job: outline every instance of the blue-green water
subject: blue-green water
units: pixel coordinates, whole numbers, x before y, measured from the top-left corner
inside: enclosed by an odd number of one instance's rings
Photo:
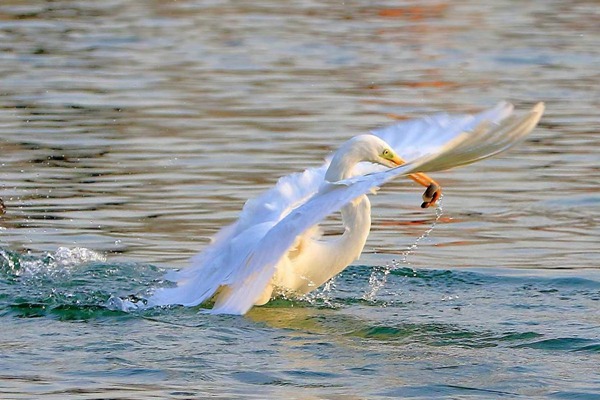
[[[295,399],[432,398],[517,398],[600,399],[600,168],[598,3],[586,0],[562,1],[389,0],[332,2],[261,0],[240,3],[199,0],[158,1],[4,0],[0,3],[0,195],[7,207],[0,217],[0,399],[290,398]],[[420,210],[422,190],[410,182],[391,182],[372,197],[373,227],[361,259],[324,288],[304,299],[279,299],[242,317],[204,315],[195,308],[150,309],[127,314],[117,310],[117,296],[143,296],[162,285],[163,271],[184,267],[218,229],[235,219],[245,200],[273,185],[280,176],[320,164],[324,156],[352,136],[393,121],[436,112],[476,112],[504,99],[522,109],[543,100],[548,108],[540,124],[523,144],[498,158],[432,176],[444,187],[443,210]],[[340,220],[334,215],[325,226],[335,232]]]
[[[0,314],[3,324],[0,390],[5,398],[56,397],[109,398],[224,398],[247,397],[333,398],[354,395],[359,398],[400,397],[493,398],[497,397],[598,398],[600,391],[600,331],[598,310],[600,303],[600,275],[596,273],[545,275],[504,269],[479,271],[414,269],[390,265],[384,287],[368,301],[355,295],[371,291],[373,267],[356,265],[343,272],[331,286],[304,300],[276,300],[267,306],[253,309],[246,317],[199,315],[198,309],[178,307],[126,313],[112,309],[110,296],[144,292],[161,284],[161,270],[149,264],[115,263],[83,249],[61,249],[58,253],[26,257],[4,250],[0,251]]]

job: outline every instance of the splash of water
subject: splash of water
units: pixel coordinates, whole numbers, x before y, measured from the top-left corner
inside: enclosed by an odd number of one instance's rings
[[[117,311],[129,312],[138,311],[146,309],[148,303],[146,299],[133,295],[122,297],[112,294],[106,301],[103,306],[110,310]]]
[[[443,208],[442,206],[443,194],[439,199],[435,210],[436,216],[430,227],[425,231],[403,252],[401,254],[400,260],[392,260],[392,262],[383,266],[375,267],[372,272],[369,278],[368,290],[363,294],[362,299],[373,303],[379,291],[384,287],[387,282],[387,277],[392,271],[402,267],[410,267],[410,263],[407,258],[414,253],[418,248],[420,242],[428,237],[435,228],[443,213]],[[413,270],[416,276],[416,271]]]
[[[109,306],[108,298],[114,293],[143,293],[158,282],[158,278],[162,273],[161,268],[146,264],[108,262],[105,255],[89,249],[79,247],[73,248],[61,247],[54,251],[36,255],[29,252],[24,254],[0,248],[0,281],[3,298],[0,304],[0,314],[9,313],[24,317],[36,317],[50,315],[63,319],[86,319],[123,309]]]
[[[417,249],[420,242],[430,236],[431,233],[435,228],[438,222],[443,214],[443,205],[442,203],[443,199],[443,195],[441,195],[438,201],[437,206],[435,210],[436,213],[436,217],[429,228],[422,234],[410,245],[406,251],[402,253],[402,256],[398,265],[403,265],[410,266],[410,263],[408,261],[408,257],[414,253]]]
[[[32,279],[36,278],[55,279],[64,277],[68,277],[72,270],[82,265],[92,262],[105,262],[106,258],[104,255],[86,248],[77,247],[72,249],[65,247],[60,247],[54,252],[47,252],[41,257],[36,257],[30,254],[22,256],[12,252],[0,250],[0,263],[5,271],[17,277],[28,278]]]
[[[337,308],[333,298],[332,294],[335,290],[336,286],[336,276],[325,282],[325,283],[322,287],[318,289],[308,293],[300,297],[300,300],[305,301],[312,305],[316,305],[329,308]]]

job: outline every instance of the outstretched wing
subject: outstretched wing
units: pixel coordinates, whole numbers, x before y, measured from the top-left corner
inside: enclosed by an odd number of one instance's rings
[[[170,271],[165,278],[170,281],[177,282],[177,288],[159,288],[148,301],[150,306],[177,304],[188,306],[195,306],[209,299],[221,286],[229,283],[235,276],[239,262],[244,260],[267,232],[292,210],[315,194],[324,180],[324,175],[329,164],[325,163],[322,167],[308,169],[301,173],[296,173],[280,178],[275,186],[261,195],[246,202],[236,222],[220,230],[213,238],[212,242],[203,251],[192,258],[190,266],[179,271]]]
[[[405,161],[410,162],[426,155],[438,153],[449,141],[464,132],[473,131],[481,122],[486,121],[492,126],[501,124],[503,120],[510,116],[513,111],[513,105],[504,101],[499,103],[494,107],[474,115],[468,114],[453,114],[440,113],[425,117],[401,122],[371,131],[372,134],[382,139],[392,147],[396,153]],[[359,163],[354,169],[354,175],[364,175],[388,169],[380,164],[364,163]]]
[[[481,117],[461,124],[464,130],[445,137],[445,142],[432,150],[422,153],[420,157],[400,167],[364,176],[359,176],[335,183],[324,183],[316,194],[307,201],[290,212],[270,229],[266,233],[244,260],[236,265],[237,269],[235,279],[229,282],[232,294],[210,312],[217,313],[244,314],[251,308],[274,274],[275,267],[293,243],[296,237],[306,230],[360,195],[366,193],[399,175],[406,175],[418,172],[432,172],[468,164],[494,155],[506,150],[522,140],[537,124],[544,110],[543,104],[539,103],[530,111],[519,117],[507,116],[508,106],[497,107]]]
[[[465,114],[461,115],[453,115],[442,113],[422,118],[405,121],[372,131],[372,134],[379,137],[392,146],[398,155],[408,162],[415,160],[428,154],[438,153],[443,146],[450,140],[462,133],[472,131],[484,121],[488,121],[491,124],[499,125],[503,120],[511,115],[513,111],[513,105],[507,102],[501,102],[494,107],[474,115]]]

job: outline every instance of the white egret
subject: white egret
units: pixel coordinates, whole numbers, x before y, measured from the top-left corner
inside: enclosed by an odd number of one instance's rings
[[[406,175],[426,187],[422,207],[434,205],[440,194],[440,186],[425,174],[471,163],[498,154],[522,140],[537,124],[544,110],[543,102],[527,112],[515,116],[511,103],[502,102],[495,107],[475,115],[455,115],[439,114],[429,117],[407,121],[352,138],[341,146],[322,166],[280,178],[275,187],[245,204],[238,220],[215,235],[211,244],[193,258],[191,266],[167,275],[166,279],[176,282],[176,287],[158,289],[148,300],[148,306],[176,304],[187,306],[195,306],[214,298],[213,313],[244,314],[254,305],[262,305],[281,292],[304,294],[315,289],[340,272],[360,256],[370,230],[370,204],[366,195],[398,175]],[[341,236],[331,239],[322,238],[317,224],[330,214],[340,209],[345,230]]]

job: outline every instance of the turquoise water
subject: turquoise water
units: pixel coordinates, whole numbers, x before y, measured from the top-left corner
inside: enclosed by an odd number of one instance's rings
[[[356,264],[342,273],[330,287],[302,300],[279,299],[264,307],[255,308],[245,317],[200,315],[197,309],[178,307],[129,313],[111,310],[110,296],[140,293],[161,284],[161,268],[146,264],[111,262],[88,250],[62,248],[58,253],[26,257],[4,250],[0,251],[0,315],[4,323],[0,379],[3,398],[35,397],[120,398],[258,398],[288,396],[292,398],[378,397],[423,398],[506,397],[597,398],[600,391],[600,332],[598,309],[600,301],[600,277],[597,273],[544,275],[507,269],[478,271],[427,269],[389,265],[385,288],[368,300],[356,297],[357,293],[370,291],[373,268]]]
[[[0,195],[7,207],[0,219],[0,399],[292,398],[296,399],[399,398],[515,398],[600,399],[600,210],[599,40],[596,1],[405,1],[285,2],[264,0],[240,3],[197,0],[159,1],[8,0],[0,2]],[[441,111],[474,113],[505,99],[523,109],[543,100],[548,108],[540,124],[523,144],[498,158],[432,176],[445,188],[442,210],[420,209],[422,190],[411,182],[393,181],[372,197],[373,227],[362,258],[314,295],[301,299],[278,299],[241,317],[204,315],[196,308],[179,307],[123,313],[116,306],[118,296],[141,298],[163,284],[163,272],[184,267],[218,229],[234,220],[245,201],[274,184],[279,177],[315,165],[347,138],[393,121]],[[334,232],[340,223],[335,214],[325,225]]]

